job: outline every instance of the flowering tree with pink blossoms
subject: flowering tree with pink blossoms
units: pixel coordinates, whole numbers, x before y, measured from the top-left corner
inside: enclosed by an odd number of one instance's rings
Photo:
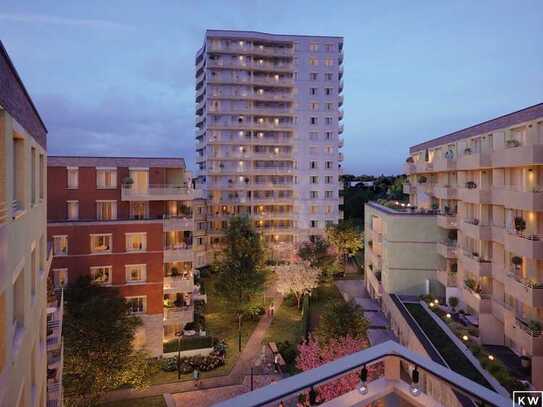
[[[298,356],[296,360],[296,367],[301,370],[305,371],[316,368],[322,365],[340,358],[362,350],[368,347],[368,343],[366,339],[356,339],[349,336],[331,339],[325,344],[320,344],[317,339],[311,336],[307,342],[301,343],[298,347]],[[360,382],[359,375],[359,371],[357,370],[331,382],[322,385],[316,388],[320,401],[327,401],[335,398],[355,389]],[[368,367],[368,381],[375,379],[382,375],[384,370],[382,362]]]

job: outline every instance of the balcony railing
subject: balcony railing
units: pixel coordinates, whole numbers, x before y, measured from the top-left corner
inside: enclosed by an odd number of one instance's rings
[[[363,392],[357,388],[324,404],[328,406],[344,407],[368,405],[377,400],[381,400],[389,394],[397,394],[409,404],[426,406],[443,404],[433,398],[431,393],[425,393],[421,390],[414,391],[411,384],[401,372],[401,365],[407,365],[418,368],[420,373],[435,378],[446,387],[458,392],[473,400],[474,404],[483,404],[500,407],[511,407],[511,400],[474,382],[442,365],[435,362],[392,341],[388,341],[304,372],[279,381],[251,392],[243,394],[232,399],[223,401],[214,406],[219,407],[254,407],[274,404],[278,405],[280,401],[294,401],[298,394],[305,393],[321,385],[350,373],[359,373],[362,368],[379,362],[384,363],[384,372],[382,376],[366,384]]]
[[[123,200],[184,200],[195,199],[204,197],[204,191],[189,188],[185,185],[167,184],[152,184],[145,188],[139,188],[129,184],[123,184],[121,194]]]

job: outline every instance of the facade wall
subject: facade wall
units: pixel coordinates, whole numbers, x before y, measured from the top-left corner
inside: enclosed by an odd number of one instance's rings
[[[479,320],[480,338],[483,343],[508,346],[518,354],[531,356],[535,368],[543,355],[541,334],[530,327],[543,324],[543,235],[543,113],[542,103],[427,142],[411,148],[406,168],[409,178],[410,203],[416,207],[438,210],[437,223],[448,236],[448,250],[437,248],[449,268],[451,264],[457,269],[456,278],[448,282],[457,286],[457,292],[463,306]],[[533,375],[534,384],[539,389],[543,388],[540,375]]]
[[[14,71],[6,73],[6,69],[14,69],[0,43],[0,79],[2,86],[0,93],[0,383],[0,405],[19,406],[36,405],[45,407],[47,400],[47,385],[46,312],[47,304],[46,291],[49,262],[46,237],[46,187],[45,183],[47,155],[44,148],[46,131],[28,99],[24,100],[26,93]],[[13,115],[30,127],[28,131]]]
[[[204,45],[196,57],[196,145],[199,181],[209,197],[212,243],[220,241],[221,232],[228,217],[234,214],[247,214],[255,218],[255,224],[280,255],[290,256],[294,245],[314,235],[322,234],[327,223],[336,223],[343,216],[339,210],[341,185],[339,181],[342,139],[342,83],[343,39],[338,37],[293,36],[231,31],[207,31]]]

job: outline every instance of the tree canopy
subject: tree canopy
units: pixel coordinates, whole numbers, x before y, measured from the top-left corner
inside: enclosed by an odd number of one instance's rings
[[[274,270],[278,278],[277,281],[277,290],[284,296],[289,294],[293,294],[297,300],[298,308],[300,308],[301,301],[304,295],[309,293],[318,286],[321,271],[318,269],[307,264],[301,263],[276,266]]]
[[[362,309],[353,302],[346,302],[342,300],[338,300],[330,303],[325,307],[320,317],[317,333],[319,340],[326,342],[334,338],[344,337],[349,336],[353,338],[365,338],[369,324],[368,320],[364,317]]]
[[[327,226],[326,231],[327,239],[336,249],[340,257],[340,261],[345,264],[347,258],[355,255],[359,251],[363,249],[364,240],[363,237],[363,232],[358,229],[351,221],[345,220],[338,223]]]
[[[81,278],[66,290],[65,298],[66,302],[63,325],[64,345],[64,382],[67,406],[87,406],[94,405],[101,395],[124,385],[139,388],[146,387],[153,370],[152,364],[147,361],[147,355],[141,351],[134,352],[132,344],[136,330],[142,321],[129,313],[129,308],[124,298],[120,297],[117,289],[101,287],[91,283],[89,278]]]

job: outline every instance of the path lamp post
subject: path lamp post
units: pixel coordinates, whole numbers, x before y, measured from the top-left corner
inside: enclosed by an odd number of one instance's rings
[[[180,380],[181,374],[181,365],[180,348],[180,344],[183,333],[182,331],[178,331],[174,334],[177,338],[177,364],[178,380]]]

